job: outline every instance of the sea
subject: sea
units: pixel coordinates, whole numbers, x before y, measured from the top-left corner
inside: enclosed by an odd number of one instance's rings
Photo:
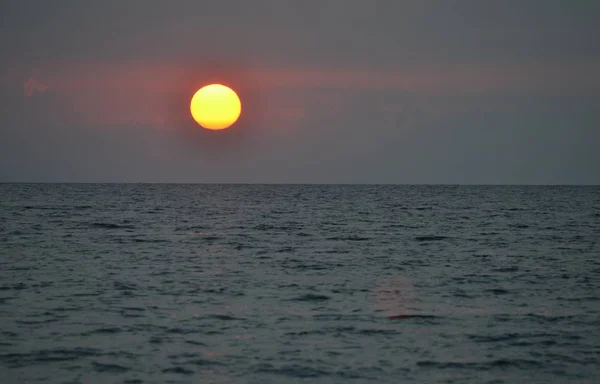
[[[0,381],[4,383],[542,383],[600,383],[600,186],[253,185],[163,184],[0,184]]]

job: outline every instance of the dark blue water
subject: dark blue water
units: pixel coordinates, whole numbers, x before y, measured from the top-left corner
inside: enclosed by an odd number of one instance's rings
[[[0,184],[0,372],[2,382],[105,383],[117,382],[316,383],[376,382],[461,383],[594,383],[600,375],[600,187],[367,186],[126,185],[33,185]]]

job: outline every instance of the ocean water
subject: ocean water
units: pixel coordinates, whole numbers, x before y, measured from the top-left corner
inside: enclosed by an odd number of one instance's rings
[[[600,187],[423,186],[381,186],[69,184],[1,184],[0,189],[0,374],[2,383],[302,383],[400,383],[595,383],[600,379]]]

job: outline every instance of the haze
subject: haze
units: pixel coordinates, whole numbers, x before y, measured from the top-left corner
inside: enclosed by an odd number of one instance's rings
[[[600,184],[600,45],[598,21],[600,6],[598,1],[372,1],[354,0],[300,1],[66,1],[10,1],[0,4],[0,182],[373,183],[544,184]],[[241,120],[222,133],[199,129],[189,114],[189,100],[196,89],[211,82],[223,82],[237,90],[244,104]]]

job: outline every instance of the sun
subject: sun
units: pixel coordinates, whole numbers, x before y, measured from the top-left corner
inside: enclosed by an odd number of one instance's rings
[[[210,84],[199,89],[192,98],[190,104],[191,115],[198,124],[207,129],[214,130],[221,130],[229,127],[237,121],[241,113],[241,102],[237,94],[229,87],[219,84]]]

